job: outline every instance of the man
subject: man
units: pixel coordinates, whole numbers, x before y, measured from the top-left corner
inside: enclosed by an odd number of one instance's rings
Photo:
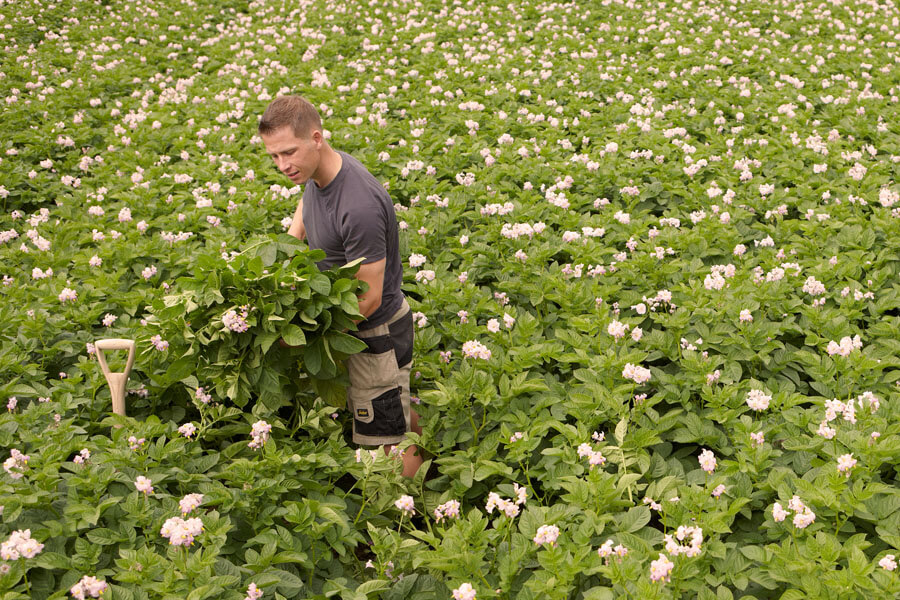
[[[355,335],[368,345],[364,351],[349,358],[346,364],[350,381],[346,404],[353,416],[353,440],[355,444],[370,446],[383,445],[388,452],[404,438],[407,431],[421,432],[417,415],[410,407],[409,377],[412,359],[413,325],[410,309],[401,291],[402,273],[397,220],[389,194],[358,160],[343,152],[333,150],[324,137],[321,119],[313,105],[300,96],[282,96],[271,102],[261,118],[258,129],[267,151],[280,171],[296,184],[305,184],[304,192],[298,204],[288,234],[308,241],[310,248],[325,250],[326,258],[317,265],[322,270],[364,258],[356,277],[368,284],[368,290],[359,296],[359,311],[364,316]],[[423,460],[413,445],[403,454],[403,475],[413,477]]]

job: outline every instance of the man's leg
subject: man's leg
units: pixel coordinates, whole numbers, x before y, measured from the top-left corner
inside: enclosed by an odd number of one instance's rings
[[[404,477],[413,478],[424,461],[418,451],[418,447],[414,446],[409,446],[402,456],[403,466],[402,474]],[[395,446],[384,446],[385,453],[389,455],[394,450]]]

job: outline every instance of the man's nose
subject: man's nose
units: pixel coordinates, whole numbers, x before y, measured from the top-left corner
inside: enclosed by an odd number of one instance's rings
[[[284,171],[284,167],[285,161],[283,157],[277,157],[277,155],[274,159],[276,166],[279,170],[283,172]]]

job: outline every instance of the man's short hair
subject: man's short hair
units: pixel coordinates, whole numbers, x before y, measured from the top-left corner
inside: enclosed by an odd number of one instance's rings
[[[258,131],[259,135],[269,135],[284,127],[291,127],[297,137],[308,137],[315,129],[322,130],[322,122],[317,110],[310,102],[301,96],[293,95],[287,95],[276,98],[268,105],[259,122]]]

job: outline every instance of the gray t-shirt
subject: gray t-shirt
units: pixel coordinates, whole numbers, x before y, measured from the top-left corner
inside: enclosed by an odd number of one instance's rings
[[[322,189],[311,179],[304,187],[302,216],[310,249],[324,249],[327,257],[317,264],[320,270],[342,265],[364,256],[363,265],[386,259],[381,305],[369,318],[359,323],[360,330],[368,329],[388,321],[402,306],[403,297],[401,287],[403,274],[399,246],[398,226],[394,207],[389,194],[358,160],[346,153],[339,151],[342,161],[342,166],[335,178]]]

